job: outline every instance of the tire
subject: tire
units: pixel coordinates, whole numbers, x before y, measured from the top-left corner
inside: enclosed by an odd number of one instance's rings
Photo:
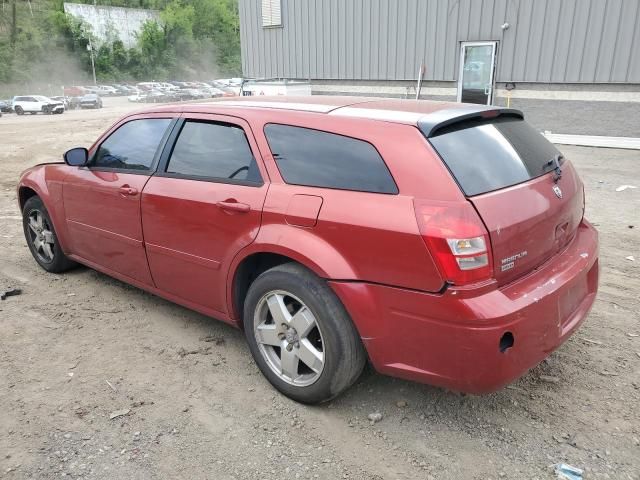
[[[17,115],[23,115],[24,113],[24,111],[22,107],[20,106],[16,106],[14,110]]]
[[[355,328],[345,308],[326,282],[301,265],[294,263],[287,263],[265,271],[251,285],[245,299],[243,320],[245,333],[251,352],[259,368],[272,385],[282,393],[292,399],[305,404],[315,404],[331,400],[352,385],[360,375],[366,362],[366,353]],[[283,355],[287,355],[285,367],[282,361]],[[285,370],[293,374],[286,375]],[[298,315],[302,310],[305,315]]]
[[[61,273],[74,267],[76,263],[66,257],[61,248],[58,241],[53,224],[47,210],[42,201],[38,196],[33,196],[28,199],[23,208],[23,228],[26,240],[30,250],[35,260],[44,270],[54,273]],[[39,224],[37,221],[38,217],[42,219]]]

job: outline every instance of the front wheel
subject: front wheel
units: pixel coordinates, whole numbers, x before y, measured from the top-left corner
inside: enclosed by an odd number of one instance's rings
[[[260,275],[250,286],[244,305],[244,329],[251,352],[262,373],[280,392],[297,401],[312,404],[328,401],[338,395],[354,383],[361,373],[366,361],[366,354],[357,332],[346,310],[334,293],[324,281],[299,264],[288,263],[273,268]]]
[[[37,196],[33,196],[27,200],[23,209],[23,227],[26,240],[32,254],[37,263],[44,269],[53,273],[61,273],[77,265],[65,255],[60,246],[50,216],[41,199]]]

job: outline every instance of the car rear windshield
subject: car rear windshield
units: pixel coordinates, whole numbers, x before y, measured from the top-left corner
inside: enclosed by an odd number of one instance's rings
[[[441,130],[429,140],[449,169],[466,196],[472,196],[504,188],[524,182],[549,172],[554,167],[548,162],[561,153],[538,132],[523,120],[508,117],[481,121],[473,121],[456,124]]]

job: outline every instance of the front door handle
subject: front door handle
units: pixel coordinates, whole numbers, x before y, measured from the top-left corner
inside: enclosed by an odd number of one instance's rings
[[[229,198],[228,200],[224,201],[220,201],[215,204],[223,210],[229,212],[246,213],[250,211],[250,205],[238,202]]]
[[[119,189],[120,194],[126,196],[134,196],[138,194],[138,189],[135,188],[125,184],[125,185],[121,186]]]

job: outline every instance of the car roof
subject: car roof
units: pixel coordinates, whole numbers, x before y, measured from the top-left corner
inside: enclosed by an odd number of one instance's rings
[[[460,118],[470,118],[476,116],[495,116],[505,113],[523,117],[522,113],[516,110],[482,105],[440,101],[347,96],[256,96],[225,99],[216,99],[206,103],[174,104],[150,108],[136,114],[165,112],[186,113],[239,114],[243,112],[247,113],[255,110],[274,111],[306,112],[312,114],[359,118],[389,122],[425,126],[430,130],[444,122],[450,123],[451,119]]]

